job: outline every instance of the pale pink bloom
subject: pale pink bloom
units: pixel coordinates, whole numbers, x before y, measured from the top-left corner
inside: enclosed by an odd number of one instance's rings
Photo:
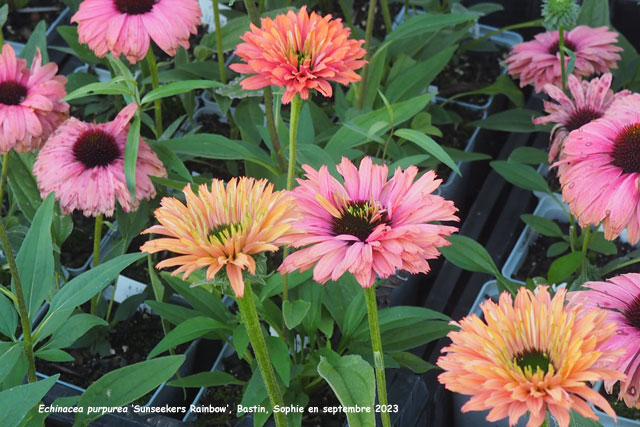
[[[77,22],[79,42],[88,45],[98,57],[103,57],[109,52],[117,58],[123,55],[133,64],[145,57],[150,46],[150,38],[168,55],[174,56],[179,46],[189,49],[189,39],[191,34],[197,34],[197,27],[201,22],[201,11],[197,0],[84,0],[80,5],[78,12],[71,18],[71,22]]]
[[[247,64],[232,64],[230,68],[240,73],[257,74],[241,82],[243,89],[258,89],[269,85],[273,85],[286,88],[281,102],[288,104],[297,92],[304,99],[308,98],[310,90],[316,90],[326,97],[330,97],[332,93],[331,80],[347,86],[350,82],[360,81],[360,76],[354,72],[367,62],[360,59],[367,53],[361,46],[365,41],[348,39],[351,31],[343,26],[340,19],[332,20],[331,14],[323,17],[313,12],[309,15],[304,5],[296,15],[291,9],[285,14],[277,15],[275,19],[263,18],[260,29],[251,24],[251,31],[246,32],[242,38],[245,42],[238,45],[235,51]]]
[[[577,129],[590,122],[603,116],[609,107],[615,100],[631,94],[627,89],[615,94],[610,88],[612,79],[611,73],[606,73],[602,76],[594,78],[589,81],[581,81],[573,75],[568,76],[567,86],[571,94],[571,98],[566,95],[559,86],[547,83],[544,87],[544,92],[557,102],[544,101],[544,107],[548,115],[532,119],[535,125],[554,123],[555,125],[551,133],[551,144],[549,154],[549,163],[553,162],[560,152],[564,141],[570,132]]]
[[[607,320],[616,324],[616,334],[598,348],[603,352],[624,350],[624,356],[604,367],[626,374],[627,378],[620,381],[620,391],[618,397],[629,407],[640,407],[639,399],[640,395],[640,274],[630,273],[611,278],[604,282],[587,282],[583,286],[592,290],[576,292],[571,296],[571,304],[581,304],[587,309],[601,308],[607,313]],[[604,382],[606,390],[611,394],[616,380],[612,379]]]
[[[56,127],[68,117],[69,105],[61,101],[66,95],[65,85],[67,81],[66,77],[57,75],[58,68],[55,63],[49,63],[43,66],[41,54],[38,48],[29,70],[26,60],[17,58],[13,49],[9,44],[3,44],[0,60],[0,153],[5,154],[13,148],[19,152],[26,152],[33,151],[41,147]]]
[[[432,222],[459,220],[454,214],[457,210],[452,202],[433,194],[441,182],[431,170],[414,182],[418,170],[414,165],[404,170],[397,168],[392,178],[388,180],[388,166],[373,165],[370,157],[362,159],[359,170],[345,157],[337,168],[344,179],[344,185],[332,177],[325,165],[317,171],[307,165],[302,166],[308,179],[298,179],[299,186],[292,190],[301,216],[292,226],[300,232],[289,238],[295,248],[306,246],[290,255],[285,259],[279,270],[286,273],[296,270],[305,271],[315,265],[313,279],[320,283],[338,279],[347,271],[351,272],[362,287],[368,288],[373,285],[376,275],[383,278],[388,277],[400,269],[415,273],[427,272],[430,268],[427,260],[437,258],[439,254],[438,247],[450,245],[446,237],[457,231],[456,227],[440,225]]]
[[[563,200],[568,203],[571,213],[577,217],[581,226],[598,225],[602,222],[606,239],[613,240],[626,228],[629,241],[634,244],[640,240],[640,113],[630,118],[619,119],[611,117],[603,117],[585,125],[569,134],[564,143],[563,150],[564,158],[553,165],[566,165],[560,177]]]
[[[558,31],[554,31],[537,34],[533,40],[515,45],[507,59],[508,73],[514,77],[519,78],[521,87],[533,83],[536,92],[540,92],[546,84],[554,84],[559,87],[562,83]],[[616,62],[621,58],[617,53],[623,49],[614,45],[617,41],[618,36],[617,32],[609,31],[607,26],[593,28],[586,26],[579,26],[568,32],[564,32],[565,46],[576,54],[575,68],[573,74],[587,77],[592,75],[605,73],[616,66]],[[569,56],[565,54],[565,61],[568,66],[570,60]]]
[[[76,209],[82,210],[85,216],[112,215],[114,211],[116,198],[125,212],[135,211],[141,200],[153,198],[156,192],[150,176],[167,177],[166,172],[161,162],[144,140],[140,137],[135,177],[135,200],[133,200],[127,186],[124,169],[124,156],[130,120],[136,112],[137,104],[130,104],[121,111],[113,121],[101,124],[91,124],[71,118],[62,124],[49,139],[37,157],[33,171],[43,198],[53,191],[64,213],[70,213]]]

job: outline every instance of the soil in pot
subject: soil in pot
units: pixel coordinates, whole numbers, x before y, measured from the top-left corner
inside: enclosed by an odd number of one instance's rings
[[[477,90],[492,84],[498,77],[502,71],[501,61],[505,59],[509,51],[506,47],[498,46],[496,51],[490,52],[465,52],[460,55],[454,57],[436,78],[433,84],[438,86],[439,96],[447,98],[460,93]],[[483,105],[488,101],[489,95],[473,95],[460,98],[457,100],[477,105]]]
[[[200,126],[198,133],[216,134],[225,136],[225,137],[229,138],[231,129],[229,123],[222,121],[220,116],[218,114],[210,113],[202,113],[197,117],[196,121],[198,126]]]
[[[559,241],[557,238],[539,235],[529,247],[527,255],[520,269],[514,274],[514,278],[518,280],[524,281],[528,278],[532,278],[537,276],[546,277],[548,270],[552,263],[557,257],[552,258],[545,255],[550,245]],[[614,241],[619,252],[615,255],[605,255],[597,253],[591,263],[600,267],[636,249],[628,243],[624,243],[619,240]],[[640,272],[640,262],[618,270],[605,277],[606,278],[630,272]],[[568,224],[564,223],[560,223],[559,225],[563,233],[567,233],[569,228]]]
[[[91,217],[85,217],[81,211],[75,211],[71,214],[73,222],[73,231],[65,241],[61,248],[61,261],[62,265],[72,268],[79,268],[92,256],[93,250],[94,233],[95,225],[95,218]],[[102,232],[103,237],[108,228],[103,225]]]
[[[75,358],[73,362],[57,363],[36,359],[36,367],[38,372],[48,375],[60,373],[60,380],[85,388],[109,372],[122,367],[144,361],[149,353],[164,336],[160,317],[151,315],[143,311],[136,311],[133,316],[126,320],[119,322],[108,334],[107,338],[110,348],[106,357],[93,352],[88,348],[73,348],[65,350]],[[188,343],[176,348],[176,353],[181,354],[187,349]]]
[[[47,30],[51,23],[57,19],[62,11],[66,8],[65,4],[59,1],[45,0],[30,0],[26,7],[27,11],[13,10],[9,13],[7,20],[3,28],[5,39],[13,42],[26,43],[40,20],[44,20],[47,24]]]

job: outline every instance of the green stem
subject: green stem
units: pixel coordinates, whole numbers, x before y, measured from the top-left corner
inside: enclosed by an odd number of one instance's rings
[[[474,47],[480,43],[492,37],[505,31],[519,29],[523,28],[536,27],[541,26],[543,21],[542,19],[537,19],[530,21],[506,26],[491,32],[468,43],[461,47],[458,54],[459,55]]]
[[[265,385],[267,390],[272,407],[278,406],[283,407],[283,398],[279,387],[276,378],[272,363],[267,349],[265,340],[263,335],[253,297],[253,292],[249,283],[245,283],[244,292],[244,296],[236,298],[240,313],[247,329],[253,351]],[[286,415],[281,412],[273,413],[277,427],[288,426]]]
[[[370,44],[372,36],[374,22],[375,12],[376,0],[370,0],[368,14],[366,23],[365,38],[365,46],[364,48],[366,52],[364,60],[368,60],[370,56]],[[364,106],[364,100],[366,92],[366,84],[368,73],[368,65],[365,65],[363,69],[361,82],[360,83],[360,91],[358,99],[358,109],[362,109]]]
[[[146,58],[152,82],[152,88],[156,90],[159,86],[158,68],[156,60],[153,51],[152,47],[150,46],[147,53]],[[162,100],[158,99],[154,101],[155,116],[156,136],[162,135],[163,131],[162,114],[162,106],[161,101]]]
[[[376,298],[375,287],[364,288],[371,339],[375,367],[378,395],[378,401],[383,410],[381,413],[382,422],[384,427],[390,427],[391,425],[389,412],[384,410],[388,407],[388,403],[386,386],[384,362],[384,354],[382,348],[382,344],[379,324],[377,303]]]
[[[566,70],[565,63],[565,55],[564,50],[565,46],[564,39],[564,30],[562,26],[558,29],[559,35],[559,45],[560,59],[560,63],[562,82],[562,90],[566,92],[567,80]]]
[[[0,207],[3,203],[4,191],[6,184],[8,170],[9,156],[9,152],[8,152],[3,155],[2,166],[2,168],[0,180]]]
[[[386,33],[389,34],[392,30],[392,23],[387,0],[380,0],[380,4],[383,12],[384,21],[386,29]]]
[[[299,119],[302,106],[302,101],[297,93],[291,100],[290,128],[289,131],[289,157],[287,177],[287,190],[292,190],[295,176],[296,154],[297,136]]]
[[[99,265],[100,257],[100,244],[102,231],[103,219],[103,214],[99,214],[95,220],[94,236],[93,247],[93,268]],[[100,299],[100,293],[93,296],[91,302],[91,314],[96,315],[97,311],[98,304]]]
[[[218,61],[219,65],[220,79],[223,84],[226,84],[226,74],[222,42],[222,30],[220,20],[219,5],[218,0],[212,0],[213,6],[215,27],[216,29],[216,41]]]
[[[630,260],[620,264],[616,265],[612,268],[607,269],[602,271],[602,276],[606,276],[614,271],[628,266],[640,262],[640,257],[636,258],[634,258]]]
[[[33,350],[33,342],[31,325],[18,270],[15,259],[13,254],[2,218],[0,216],[0,238],[5,255],[8,262],[13,282],[15,293],[17,300],[18,310],[23,331],[24,342],[23,344],[28,364],[28,382],[33,383],[37,381],[36,377],[35,362]]]
[[[589,226],[588,225],[586,229],[584,229],[583,236],[582,252],[586,255],[588,247],[591,237],[591,227]]]

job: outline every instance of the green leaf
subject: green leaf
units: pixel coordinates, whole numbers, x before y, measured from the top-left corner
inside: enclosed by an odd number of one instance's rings
[[[161,317],[174,325],[180,324],[188,319],[199,316],[202,316],[204,313],[188,308],[173,304],[151,300],[144,301],[154,312],[158,313]]]
[[[127,185],[132,201],[135,200],[136,172],[136,167],[138,156],[138,152],[140,137],[140,132],[141,122],[140,115],[136,114],[128,133],[125,150],[124,161],[124,168]]]
[[[370,411],[346,413],[349,425],[363,427],[375,427],[375,420],[373,408],[375,400],[375,393],[376,389],[374,371],[372,367],[358,355],[348,355],[332,361],[322,356],[317,368],[319,374],[327,381],[343,407],[370,407]]]
[[[147,104],[156,100],[188,92],[199,89],[203,89],[223,86],[220,82],[201,80],[184,80],[167,84],[151,91],[144,96],[141,101],[141,105]]]
[[[562,254],[562,253],[566,252],[569,248],[569,244],[565,242],[555,242],[548,247],[546,254],[547,257],[552,258]]]
[[[12,372],[19,359],[20,356],[23,352],[22,344],[6,343],[2,342],[0,345],[0,384],[4,381],[7,376]]]
[[[286,387],[288,387],[291,379],[291,361],[289,353],[289,348],[285,341],[280,338],[271,336],[265,336],[267,348],[271,361],[276,372]]]
[[[54,194],[50,193],[38,209],[34,217],[33,221],[16,257],[16,262],[21,281],[24,298],[31,321],[49,293],[54,283],[54,267],[53,246],[51,232],[51,227],[53,215]],[[12,286],[13,292],[16,293],[15,287]]]
[[[243,357],[245,351],[247,350],[250,340],[248,333],[244,324],[240,323],[233,331],[233,346],[237,353],[239,358]]]
[[[570,413],[571,418],[570,419],[569,427],[600,427],[604,426],[601,423],[583,416],[575,410],[572,409]]]
[[[13,303],[4,294],[0,293],[0,333],[10,338],[15,340],[15,334],[17,326],[18,321],[18,317],[17,312]]]
[[[452,245],[439,248],[445,258],[450,262],[462,269],[475,272],[481,272],[496,275],[500,274],[498,269],[491,257],[484,247],[472,239],[462,235],[452,235],[447,238]]]
[[[306,301],[300,300],[293,301],[293,302],[287,300],[283,302],[283,312],[284,320],[286,325],[288,329],[293,329],[300,324],[308,312],[310,307],[310,303]]]
[[[490,164],[494,170],[502,176],[505,180],[514,185],[531,191],[540,191],[548,193],[551,193],[551,190],[545,179],[531,166],[505,161],[493,161]]]
[[[9,153],[8,181],[12,194],[15,198],[20,210],[30,222],[32,220],[41,202],[40,192],[32,172],[33,163],[31,154],[20,154],[12,150]]]
[[[546,132],[550,130],[550,126],[533,125],[532,118],[542,115],[538,111],[516,108],[491,115],[483,119],[471,122],[468,126],[476,126],[483,129],[510,132],[522,132],[526,133],[537,132]]]
[[[172,377],[183,363],[185,359],[184,355],[164,357],[146,361],[120,368],[105,375],[90,386],[82,395],[78,404],[78,408],[84,408],[84,413],[76,415],[76,422],[86,422],[97,418],[103,414],[87,414],[87,407],[117,407],[126,405],[150,392],[162,383]]]
[[[440,145],[427,135],[411,129],[400,129],[395,132],[396,136],[406,139],[414,143],[427,152],[461,176],[461,173],[458,167],[448,154],[443,149]]]
[[[232,316],[220,297],[199,287],[191,287],[189,283],[184,281],[178,277],[172,276],[168,272],[163,272],[161,276],[177,293],[183,297],[197,310],[224,324],[230,324],[230,320],[235,317]]]
[[[609,7],[609,0],[583,0],[577,22],[577,25],[584,25],[592,27],[610,26]]]
[[[399,352],[390,354],[390,356],[402,366],[412,370],[414,373],[421,374],[436,367],[432,364],[427,362],[421,358],[411,353],[407,352]]]
[[[363,322],[366,315],[366,307],[364,293],[361,292],[351,299],[344,314],[344,319],[342,325],[342,332],[345,337],[350,337],[359,327]]]
[[[454,45],[443,49],[437,54],[432,56],[427,60],[419,63],[404,72],[402,78],[396,78],[391,80],[385,91],[390,103],[395,103],[409,98],[415,94],[423,92],[435,78],[445,67],[451,59],[458,46]]]
[[[520,216],[524,222],[536,231],[541,234],[545,236],[556,237],[562,237],[563,233],[559,226],[553,221],[546,218],[530,214],[524,214]]]
[[[71,362],[75,360],[73,356],[66,352],[60,349],[54,348],[50,349],[40,349],[34,354],[37,358],[51,362]]]
[[[89,314],[82,313],[71,316],[66,322],[63,329],[60,329],[54,333],[50,341],[45,344],[44,348],[48,349],[55,348],[65,348],[70,346],[73,344],[87,332],[94,327],[99,325],[104,326],[108,326],[108,323],[99,317]]]
[[[192,341],[209,333],[227,329],[225,325],[213,319],[206,317],[201,316],[188,319],[171,330],[151,351],[146,359],[151,359],[160,354],[183,343]]]
[[[245,384],[245,382],[238,380],[233,376],[225,372],[219,371],[215,371],[211,372],[203,372],[171,381],[167,383],[169,386],[176,387],[198,388],[203,387],[215,387],[224,386],[232,384],[241,385]]]
[[[387,59],[387,49],[383,47],[383,48],[377,50],[371,59],[368,66],[367,77],[367,84],[365,90],[364,102],[363,103],[364,108],[372,108],[376,98],[378,89],[380,85],[384,72]]]
[[[39,49],[42,56],[42,64],[48,63],[49,59],[47,50],[46,27],[44,20],[41,20],[31,34],[26,44],[18,56],[27,60],[27,67],[30,67],[37,49]]]
[[[71,280],[56,293],[52,300],[47,314],[36,330],[38,334],[35,342],[39,342],[48,336],[56,332],[65,322],[69,318],[76,307],[83,304],[100,292],[112,282],[122,270],[147,254],[141,253],[134,253],[120,256],[97,266]]]
[[[532,147],[519,147],[513,150],[508,159],[509,162],[529,164],[533,165],[537,165],[547,163],[548,156],[547,153],[542,150]]]
[[[1,8],[0,6],[0,28],[2,28],[5,24],[7,20],[8,16],[8,8],[9,10],[8,4],[4,4]]]
[[[607,255],[616,255],[618,251],[615,243],[604,238],[604,233],[600,232],[595,232],[592,236],[589,245],[589,249],[602,254]]]
[[[452,98],[458,98],[471,95],[481,94],[494,96],[497,95],[504,95],[517,107],[522,107],[524,104],[524,97],[520,89],[515,84],[511,77],[506,74],[500,74],[495,82],[483,88],[476,90],[459,94]]]
[[[132,95],[133,93],[130,88],[122,83],[127,79],[119,75],[108,82],[99,82],[86,85],[74,91],[66,96],[63,100],[68,102],[72,100],[94,95]]]
[[[346,127],[342,126],[327,143],[325,150],[329,152],[336,152],[339,156],[345,149],[356,147],[369,141],[366,132],[362,134]],[[410,99],[391,106],[394,114],[394,124],[397,126],[410,119],[419,112],[424,109],[434,95],[432,94],[425,94]],[[389,117],[387,108],[383,107],[374,111],[360,115],[348,122],[354,126],[361,129],[368,129],[377,122],[388,121]],[[391,128],[389,123],[385,128],[378,130],[386,132]]]
[[[559,284],[571,276],[582,264],[585,255],[581,252],[572,252],[557,259],[552,263],[547,274],[548,282],[550,284]]]
[[[87,45],[79,43],[78,38],[77,26],[61,26],[57,27],[57,31],[64,40],[71,48],[74,54],[83,61],[89,64],[94,65],[100,62],[101,60],[95,56],[92,50]]]
[[[34,383],[20,385],[0,392],[0,425],[5,426],[18,426],[32,408],[37,405],[58,379],[60,375],[55,375]]]

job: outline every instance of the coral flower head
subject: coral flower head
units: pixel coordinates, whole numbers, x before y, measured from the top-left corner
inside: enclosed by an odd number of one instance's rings
[[[616,324],[616,333],[605,343],[600,346],[601,350],[605,351],[618,350],[622,349],[626,351],[624,356],[615,361],[609,368],[625,373],[627,377],[626,381],[621,381],[619,399],[623,399],[628,407],[640,407],[640,274],[630,273],[611,278],[605,282],[587,282],[583,286],[592,290],[575,292],[570,297],[571,304],[582,304],[587,308],[600,308],[607,313],[608,319]],[[611,394],[616,380],[605,381],[605,389]]]
[[[0,115],[2,119],[0,125],[0,153],[5,154],[13,148],[19,152],[26,152],[35,150],[41,147],[56,127],[68,117],[69,105],[61,101],[66,95],[65,85],[67,81],[66,77],[57,75],[58,68],[55,63],[49,63],[43,66],[41,54],[38,48],[29,70],[26,60],[17,58],[13,49],[9,44],[3,44],[0,59]]]
[[[146,242],[140,250],[153,253],[165,250],[180,254],[176,257],[166,259],[157,264],[157,268],[180,266],[172,274],[183,273],[185,279],[195,270],[206,267],[206,277],[209,281],[224,267],[236,297],[244,297],[244,282],[241,271],[247,269],[251,275],[256,273],[256,263],[252,256],[265,251],[276,252],[281,244],[286,242],[295,215],[292,197],[285,191],[273,192],[273,185],[264,180],[243,177],[231,179],[225,188],[223,181],[214,178],[210,191],[206,184],[200,185],[197,196],[189,186],[184,187],[186,205],[174,198],[163,198],[159,209],[154,212],[160,224],[152,227],[143,232],[169,236]]]
[[[365,41],[348,39],[351,31],[343,26],[340,19],[332,20],[330,15],[322,17],[313,12],[309,16],[304,5],[297,15],[291,10],[286,14],[278,15],[275,19],[263,18],[260,29],[251,24],[251,31],[246,32],[242,38],[245,42],[238,45],[235,51],[247,64],[232,64],[230,68],[240,73],[256,75],[243,80],[241,84],[244,89],[257,89],[270,85],[274,85],[286,88],[281,102],[289,103],[295,94],[300,94],[303,99],[307,99],[311,90],[315,89],[327,98],[332,95],[331,80],[346,85],[360,80],[360,76],[354,72],[366,63],[362,58],[366,52],[361,46]]]
[[[486,420],[494,422],[509,416],[509,425],[516,425],[521,416],[529,412],[527,427],[539,426],[545,421],[547,409],[561,427],[569,426],[571,408],[587,418],[598,419],[587,402],[594,403],[615,419],[615,413],[605,398],[591,388],[587,381],[624,379],[624,374],[599,366],[617,359],[621,352],[603,350],[599,347],[615,333],[615,324],[608,321],[606,313],[601,310],[587,310],[579,306],[570,308],[564,305],[566,290],[560,288],[552,300],[546,286],[539,286],[535,293],[523,287],[519,289],[514,302],[509,292],[503,292],[497,304],[490,300],[481,304],[484,320],[473,314],[456,323],[461,330],[448,333],[453,343],[442,351],[448,353],[438,359],[437,365],[446,371],[437,378],[448,390],[473,396],[462,408],[462,412],[490,410]]]
[[[344,178],[344,185],[331,176],[326,165],[317,171],[307,165],[303,166],[308,179],[298,179],[299,186],[293,190],[301,217],[293,226],[301,232],[292,236],[291,240],[294,247],[309,246],[293,253],[286,258],[280,268],[281,272],[304,271],[315,265],[313,279],[321,284],[331,279],[335,281],[347,271],[351,272],[363,288],[372,287],[376,276],[388,277],[400,269],[415,273],[430,271],[427,260],[439,257],[438,247],[450,245],[446,238],[458,228],[430,223],[436,221],[450,221],[459,219],[454,215],[457,210],[452,202],[431,193],[441,184],[431,170],[414,182],[418,170],[414,165],[402,171],[399,167],[389,181],[387,166],[373,165],[371,159],[367,157],[362,160],[359,169],[344,157],[337,169]]]
[[[123,54],[132,64],[143,59],[150,47],[150,38],[168,55],[174,56],[179,46],[189,49],[189,38],[191,34],[197,34],[197,27],[201,22],[201,10],[197,0],[85,0],[80,3],[78,12],[71,18],[71,22],[77,22],[79,42],[88,45],[98,57],[103,57],[110,52],[116,58]]]
[[[536,93],[542,91],[545,84],[561,85],[562,77],[561,73],[558,31],[554,31],[537,34],[533,40],[515,45],[506,61],[509,74],[520,79],[520,86],[522,87],[533,82]],[[618,33],[609,31],[607,26],[596,28],[584,26],[579,26],[564,34],[565,46],[576,54],[575,68],[573,74],[586,77],[596,74],[606,73],[612,68],[616,68],[616,62],[621,59],[618,53],[623,49],[613,44],[617,41]],[[570,60],[569,55],[564,55],[567,66]]]
[[[544,91],[557,102],[544,101],[544,108],[549,115],[533,119],[533,123],[538,125],[551,123],[555,124],[552,134],[552,138],[549,156],[549,163],[553,162],[561,151],[562,145],[569,133],[596,119],[602,117],[615,100],[631,94],[626,90],[614,94],[610,89],[612,78],[611,73],[606,73],[601,77],[596,77],[589,81],[581,81],[573,75],[568,76],[567,86],[573,99],[568,97],[559,86],[548,84],[544,85]]]
[[[566,165],[559,177],[562,188],[562,199],[568,203],[571,213],[577,217],[581,226],[593,225],[597,226],[602,222],[606,239],[613,240],[626,228],[629,242],[635,245],[640,239],[640,113],[624,118],[604,117],[587,124],[575,131],[571,132],[564,142],[563,151],[564,158],[554,164],[559,166]]]
[[[73,118],[66,121],[54,132],[38,155],[33,170],[43,199],[53,190],[64,214],[77,209],[82,210],[85,216],[112,215],[114,211],[116,198],[125,212],[135,211],[141,200],[153,198],[156,192],[149,176],[167,177],[166,172],[160,160],[141,137],[139,141],[135,178],[135,200],[133,200],[127,186],[124,169],[124,154],[129,128],[129,121],[136,111],[138,105],[130,104],[121,111],[113,121],[101,124],[86,123]]]

